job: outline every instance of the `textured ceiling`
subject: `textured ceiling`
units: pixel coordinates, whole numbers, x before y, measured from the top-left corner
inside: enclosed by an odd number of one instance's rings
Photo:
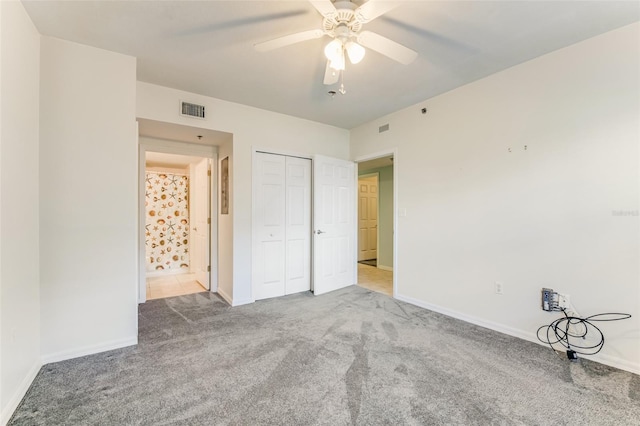
[[[325,63],[323,48],[330,38],[325,37],[267,52],[256,52],[253,44],[300,31],[319,28],[323,19],[308,1],[47,1],[23,1],[26,9],[39,31],[44,34],[137,57],[137,78],[142,81],[175,88],[325,123],[348,129],[541,55],[639,20],[640,3],[636,1],[501,1],[406,1],[385,15],[365,25],[365,29],[379,33],[418,52],[418,59],[409,65],[402,65],[370,50],[359,65],[348,64],[344,76],[346,95],[329,96],[328,91],[338,87],[322,85]]]

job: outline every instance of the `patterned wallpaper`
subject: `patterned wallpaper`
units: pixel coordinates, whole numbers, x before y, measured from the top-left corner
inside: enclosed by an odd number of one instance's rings
[[[146,171],[145,196],[146,220],[145,244],[146,248],[146,272],[181,269],[189,270],[189,221],[188,198],[188,179],[187,175]]]

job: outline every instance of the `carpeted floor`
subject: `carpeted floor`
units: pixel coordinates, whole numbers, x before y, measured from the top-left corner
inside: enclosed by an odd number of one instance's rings
[[[549,349],[452,319],[355,286],[321,296],[304,293],[232,308],[212,294],[202,293],[150,301],[140,307],[140,345],[44,366],[9,424],[14,425],[380,425],[636,425],[640,424],[640,376],[587,361],[571,363]]]

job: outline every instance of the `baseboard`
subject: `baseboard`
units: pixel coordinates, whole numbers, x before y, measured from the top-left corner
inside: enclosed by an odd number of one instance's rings
[[[0,417],[0,425],[6,425],[24,397],[43,364],[38,359],[29,370],[27,374],[14,394],[9,400],[7,406],[3,408]]]
[[[219,287],[217,292],[229,305],[233,306],[233,300],[225,291],[220,288]]]
[[[234,301],[230,304],[234,307],[243,305],[250,304],[255,302],[255,300],[251,299],[246,299],[242,300],[232,300]]]
[[[380,269],[387,271],[393,271],[393,267],[390,266],[380,265],[381,264],[377,265],[377,268]]]
[[[535,343],[547,347],[548,345],[539,341],[535,333],[521,330],[498,323],[469,315],[437,305],[399,294],[394,296],[398,300],[448,316],[495,331]],[[593,356],[589,356],[587,359],[616,368],[640,375],[640,364],[630,362],[626,360],[607,355],[598,354]]]
[[[42,365],[47,364],[94,354],[98,353],[130,346],[137,345],[138,341],[137,336],[128,338],[112,341],[93,346],[89,346],[45,355],[42,356]]]

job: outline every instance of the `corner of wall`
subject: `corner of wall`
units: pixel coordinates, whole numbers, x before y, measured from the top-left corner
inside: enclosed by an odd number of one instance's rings
[[[38,374],[43,364],[39,358],[28,371],[24,378],[5,406],[2,407],[2,411],[0,414],[0,425],[5,425],[10,421],[11,417],[20,404],[20,403]]]

